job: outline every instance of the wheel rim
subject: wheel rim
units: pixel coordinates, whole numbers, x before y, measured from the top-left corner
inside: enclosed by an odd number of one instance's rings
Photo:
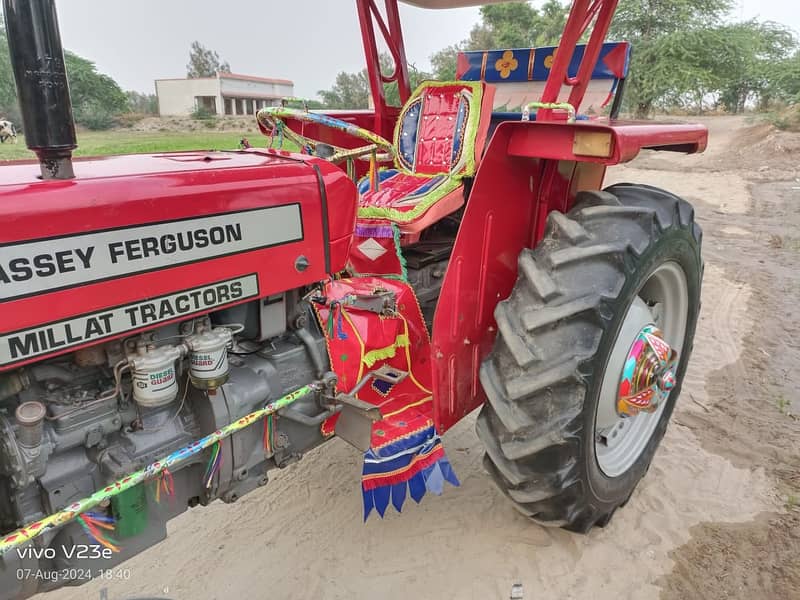
[[[594,434],[596,459],[601,470],[609,477],[617,477],[625,473],[638,460],[654,433],[669,400],[669,368],[674,373],[682,353],[688,318],[688,288],[686,274],[677,262],[669,261],[656,268],[637,293],[626,314],[605,370],[596,413]],[[655,406],[632,416],[621,416],[620,399],[628,389],[622,385],[626,363],[638,354],[645,335],[657,346],[659,336],[675,353],[672,364],[668,366],[662,362],[663,369],[646,383],[653,383],[656,393],[653,397]]]

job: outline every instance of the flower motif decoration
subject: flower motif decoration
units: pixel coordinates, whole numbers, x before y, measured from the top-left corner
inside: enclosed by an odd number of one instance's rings
[[[513,51],[507,49],[503,54],[495,63],[495,69],[499,72],[502,79],[506,79],[510,76],[511,72],[518,68],[518,62],[516,58],[514,58]]]
[[[547,69],[551,69],[556,55],[556,50],[554,50],[552,54],[548,56],[544,59],[544,65]]]

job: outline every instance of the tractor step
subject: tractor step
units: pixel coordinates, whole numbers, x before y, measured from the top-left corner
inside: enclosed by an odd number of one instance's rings
[[[335,434],[364,453],[370,448],[372,433],[372,425],[383,418],[380,407],[359,399],[356,395],[363,386],[372,379],[395,385],[401,382],[408,376],[408,372],[384,365],[366,374],[349,394],[341,393],[337,394],[336,401],[342,408],[334,429]]]

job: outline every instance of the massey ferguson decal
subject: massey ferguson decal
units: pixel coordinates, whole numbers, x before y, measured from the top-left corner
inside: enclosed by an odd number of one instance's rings
[[[6,365],[102,339],[139,328],[206,311],[259,296],[258,277],[254,274],[244,276],[182,291],[157,298],[124,305],[10,333],[0,335],[0,365]]]
[[[4,244],[0,246],[0,302],[31,295],[219,257],[302,240],[303,236],[300,204],[279,206],[121,228],[90,233]]]

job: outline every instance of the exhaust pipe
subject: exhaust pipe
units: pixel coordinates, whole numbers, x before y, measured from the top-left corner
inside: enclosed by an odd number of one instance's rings
[[[15,78],[27,146],[36,154],[39,160],[43,179],[73,179],[72,150],[77,147],[75,128],[63,52],[54,0],[3,0],[5,19],[11,62]]]

